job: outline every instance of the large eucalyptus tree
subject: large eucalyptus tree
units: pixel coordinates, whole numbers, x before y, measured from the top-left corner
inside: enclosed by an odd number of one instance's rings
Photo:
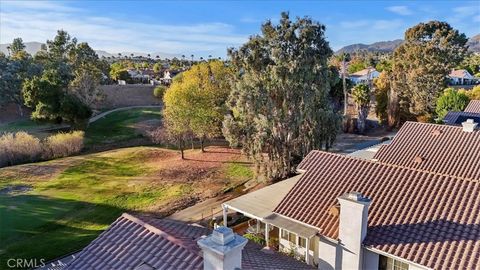
[[[287,13],[282,13],[280,23],[276,26],[269,20],[261,26],[261,34],[250,37],[249,41],[237,49],[229,49],[231,64],[238,72],[229,100],[229,106],[232,112],[224,121],[223,133],[232,145],[241,145],[244,152],[255,160],[258,171],[263,172],[268,179],[275,180],[284,178],[294,173],[296,165],[310,150],[330,147],[335,139],[339,124],[340,117],[332,111],[328,94],[330,89],[329,80],[328,59],[333,53],[324,35],[325,26],[306,17],[292,21]]]

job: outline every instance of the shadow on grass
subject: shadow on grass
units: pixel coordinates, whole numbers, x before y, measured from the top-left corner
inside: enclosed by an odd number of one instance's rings
[[[70,200],[34,195],[0,195],[0,242],[2,243],[0,251],[0,269],[8,269],[7,260],[11,258],[32,259],[43,259],[47,261],[81,249],[87,245],[94,239],[124,212],[128,210],[109,205],[88,203],[74,200]]]
[[[185,161],[195,161],[199,162],[214,163],[231,164],[239,164],[250,165],[254,164],[252,162],[240,161],[234,161],[216,160],[208,160],[200,159],[184,158]]]

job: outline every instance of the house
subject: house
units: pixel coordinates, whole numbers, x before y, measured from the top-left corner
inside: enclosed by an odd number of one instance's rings
[[[475,113],[480,113],[480,100],[471,100],[467,106],[464,110],[464,112]]]
[[[373,79],[378,77],[380,73],[374,68],[370,67],[356,72],[352,74],[348,77],[352,82],[354,84],[368,84],[368,83],[373,81]]]
[[[390,143],[380,147],[372,160],[363,159],[318,151],[311,152],[298,167],[300,175],[265,188],[223,203],[224,220],[230,211],[239,212],[257,221],[251,227],[264,237],[269,248],[293,252],[308,263],[323,269],[480,269],[480,142],[480,131],[475,129],[476,125],[468,120],[463,127],[407,122]],[[269,238],[279,238],[278,243],[272,243]]]
[[[470,74],[467,70],[463,69],[459,69],[461,70],[452,70],[448,76],[447,77],[450,81],[451,86],[452,85],[471,85],[476,83],[476,80],[474,76]]]
[[[68,270],[73,269],[126,270],[187,269],[236,269],[240,268],[245,269],[313,269],[312,267],[293,258],[274,252],[262,251],[263,247],[235,234],[228,228],[220,227],[212,231],[202,226],[165,219],[159,219],[146,216],[133,215],[124,213],[109,228],[66,263],[51,262],[44,269]]]

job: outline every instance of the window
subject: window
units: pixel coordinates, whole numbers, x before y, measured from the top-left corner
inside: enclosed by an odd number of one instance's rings
[[[296,236],[295,234],[290,232],[289,235],[289,236],[288,240],[293,243],[296,244]]]
[[[299,237],[299,240],[298,245],[301,247],[306,248],[306,239],[302,237]]]
[[[408,264],[401,261],[397,260],[381,255],[379,255],[379,270],[407,270],[409,269],[409,265]]]
[[[288,240],[288,235],[289,235],[288,231],[282,229],[282,231],[281,235],[282,239]]]

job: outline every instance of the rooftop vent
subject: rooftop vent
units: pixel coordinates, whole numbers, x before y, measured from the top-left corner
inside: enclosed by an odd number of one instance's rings
[[[415,163],[422,163],[424,160],[425,159],[420,156],[416,156],[414,160]]]
[[[477,126],[479,124],[473,121],[475,120],[471,119],[467,119],[466,121],[462,123],[464,133],[465,132],[473,132]]]

